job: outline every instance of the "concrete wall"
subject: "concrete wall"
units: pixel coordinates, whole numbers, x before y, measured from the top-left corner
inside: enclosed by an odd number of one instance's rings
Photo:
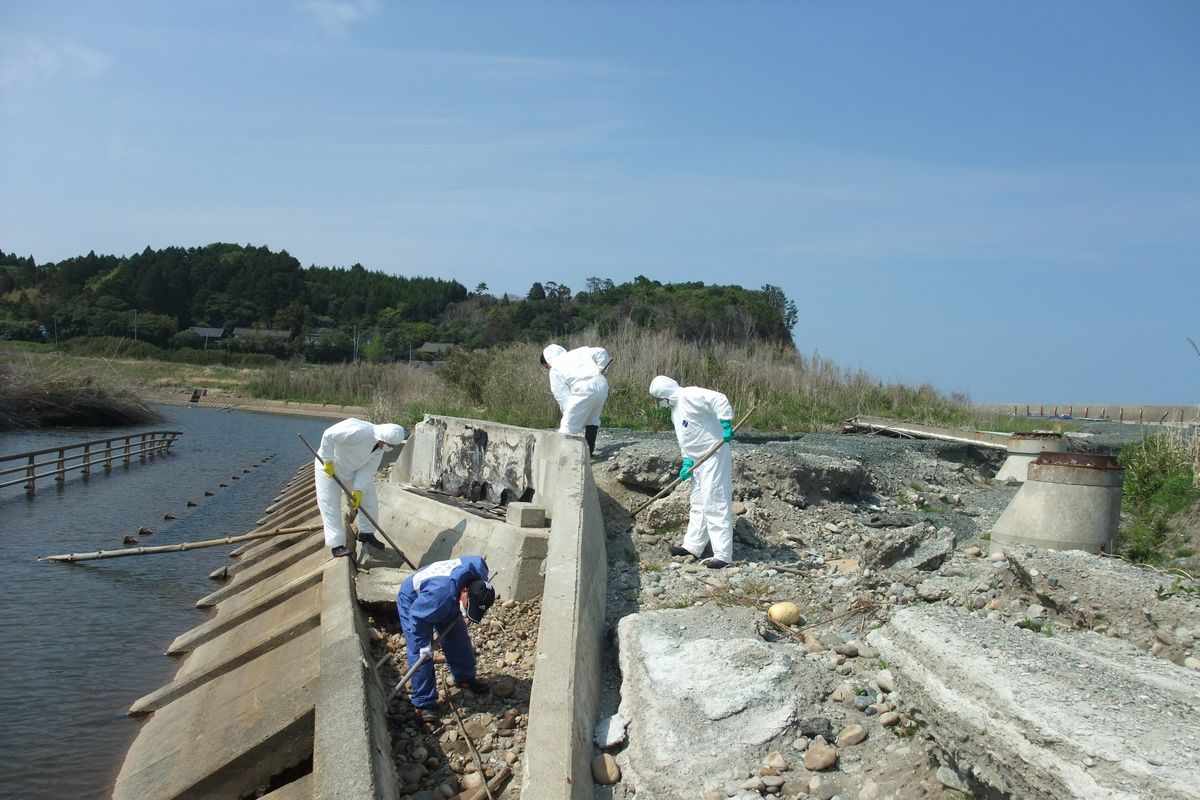
[[[526,601],[542,595],[542,571],[551,529],[520,528],[509,524],[503,519],[465,513],[459,508],[393,484],[378,487],[380,499],[379,523],[404,550],[408,559],[418,566],[464,554],[482,554],[493,573],[499,573],[494,585],[500,597]]]
[[[354,595],[353,579],[347,559],[342,558],[325,571],[322,591],[323,605],[321,616],[321,680],[316,694],[313,752],[312,797],[328,800],[356,800],[363,798],[394,800],[398,795],[398,780],[392,756],[391,741],[388,729],[386,692],[372,664],[373,657],[369,649],[366,622]]]
[[[532,685],[522,800],[563,799],[586,800],[592,798],[591,741],[598,699],[606,599],[607,567],[605,530],[584,440],[548,432],[540,442],[535,483],[539,497],[553,497],[548,509],[552,522],[537,652],[538,668]]]
[[[534,452],[554,434],[482,421],[444,417],[427,416],[410,433],[408,441],[395,463],[392,480],[438,489],[452,495],[499,504],[526,498],[528,491],[533,490],[532,502],[541,503],[546,489],[553,493],[553,484],[538,486],[533,473],[535,464],[542,456]]]

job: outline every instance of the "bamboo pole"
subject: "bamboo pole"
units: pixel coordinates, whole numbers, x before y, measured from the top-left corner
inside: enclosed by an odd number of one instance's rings
[[[360,512],[375,526],[376,530],[410,568],[416,570],[417,566],[413,563],[386,533],[375,518],[365,508],[360,505],[356,510]],[[342,479],[335,472],[332,476],[348,499],[353,497],[352,492]],[[307,441],[301,433],[297,435],[313,455],[315,459],[324,465],[324,461],[316,450]]]
[[[388,704],[411,679],[417,670],[425,661],[432,657],[422,654],[404,673],[397,684],[390,692],[387,698]],[[435,632],[431,642],[431,652],[434,645],[441,647],[442,638],[461,620],[466,623],[461,616],[456,616],[439,632]],[[402,662],[396,652],[392,650],[375,665],[377,671],[390,658],[398,665]]]
[[[485,768],[478,751],[466,728],[458,708],[450,698],[449,684],[445,679],[445,671],[442,672],[442,680],[447,702],[450,706],[460,732],[472,756],[479,774],[485,778],[485,782],[482,787],[488,800],[495,800],[492,789],[486,781]]]
[[[656,495],[631,512],[630,516],[635,517],[656,501],[669,494],[681,483],[682,479],[677,477]],[[694,463],[692,469],[692,475],[694,470],[716,453],[726,442],[722,441],[717,444]],[[757,408],[756,403],[732,429],[736,432],[743,425]]]
[[[279,535],[317,531],[322,527],[318,525],[276,529],[195,542],[183,542],[171,545],[129,548],[117,550],[74,553],[39,557],[37,561],[71,562],[173,552],[178,552],[237,543]]]

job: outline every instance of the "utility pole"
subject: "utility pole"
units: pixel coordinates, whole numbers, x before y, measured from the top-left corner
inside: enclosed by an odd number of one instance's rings
[[[133,326],[134,340],[137,341],[137,315],[138,311],[135,307],[133,310]]]

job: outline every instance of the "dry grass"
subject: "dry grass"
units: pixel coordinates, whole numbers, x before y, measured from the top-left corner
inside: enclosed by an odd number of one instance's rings
[[[805,358],[791,349],[761,343],[702,345],[686,342],[670,333],[628,326],[603,338],[593,331],[558,342],[569,349],[586,343],[603,345],[615,359],[606,373],[611,387],[604,417],[606,426],[654,430],[670,426],[665,413],[654,405],[647,389],[657,374],[668,374],[684,385],[700,385],[726,393],[740,416],[756,404],[750,428],[788,432],[826,429],[846,417],[864,413],[946,424],[963,424],[971,418],[965,398],[943,396],[929,386],[915,387],[880,382],[861,371],[847,371],[820,357]],[[279,368],[263,372],[245,388],[249,394],[266,398],[372,406],[374,418],[410,424],[429,413],[484,419],[534,428],[554,428],[560,413],[549,391],[547,375],[537,360],[544,344],[519,343],[477,352],[456,351],[434,371],[423,365],[355,365]]]
[[[669,375],[683,385],[699,385],[726,393],[740,418],[753,404],[758,408],[747,425],[753,429],[795,433],[826,429],[855,414],[869,414],[935,424],[969,425],[972,417],[966,397],[944,396],[931,387],[885,383],[860,370],[847,370],[817,355],[805,357],[791,348],[757,342],[704,345],[686,342],[670,332],[646,330],[629,324],[604,337],[593,330],[558,342],[567,348],[591,343],[605,347],[615,359],[607,372],[611,390],[604,414],[605,426],[657,430],[670,424],[648,395],[649,382],[658,374]],[[267,369],[195,366],[148,361],[132,362],[98,359],[71,359],[82,364],[89,361],[141,385],[222,388],[266,399],[371,406],[375,417],[410,424],[428,413],[478,418],[530,427],[554,428],[560,416],[537,358],[545,343],[510,345],[472,353],[457,351],[436,370],[421,364],[282,365]]]
[[[592,331],[558,342],[568,348],[585,344],[603,345],[615,359],[606,374],[610,384],[610,397],[605,411],[613,426],[644,428],[663,424],[648,395],[648,385],[657,374],[669,375],[683,385],[699,385],[726,393],[739,415],[756,403],[758,409],[748,424],[759,429],[796,432],[826,428],[855,414],[871,414],[944,424],[963,424],[971,418],[967,398],[941,395],[933,387],[883,383],[860,370],[846,370],[819,356],[805,357],[791,348],[758,342],[704,345],[684,341],[670,332],[647,331],[628,324],[605,338]],[[524,344],[493,355],[495,366],[513,379],[505,384],[507,394],[526,395],[522,387],[541,384],[539,397],[547,397],[546,380],[536,361],[541,348]],[[547,407],[551,418],[557,411],[551,400]]]
[[[161,420],[163,416],[147,406],[133,388],[108,378],[79,373],[76,369],[52,369],[12,363],[0,365],[0,429],[27,428],[136,425]]]

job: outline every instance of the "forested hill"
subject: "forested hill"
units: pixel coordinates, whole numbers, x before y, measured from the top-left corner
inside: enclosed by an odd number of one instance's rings
[[[127,257],[88,255],[46,264],[0,252],[0,338],[32,339],[137,335],[137,339],[168,347],[194,346],[199,340],[191,326],[219,329],[252,328],[286,332],[291,336],[257,344],[275,355],[302,355],[312,360],[342,360],[354,336],[368,356],[382,361],[429,342],[450,342],[470,349],[518,341],[545,341],[595,325],[603,332],[628,320],[641,327],[669,329],[692,341],[741,341],[757,339],[790,344],[797,307],[775,286],[752,291],[736,286],[707,286],[702,283],[664,284],[639,276],[631,283],[615,284],[609,279],[588,278],[582,292],[557,282],[534,283],[525,297],[492,296],[484,283],[469,291],[455,280],[390,275],[355,265],[350,268],[304,267],[287,252],[230,244],[214,244],[203,247],[152,249]]]

